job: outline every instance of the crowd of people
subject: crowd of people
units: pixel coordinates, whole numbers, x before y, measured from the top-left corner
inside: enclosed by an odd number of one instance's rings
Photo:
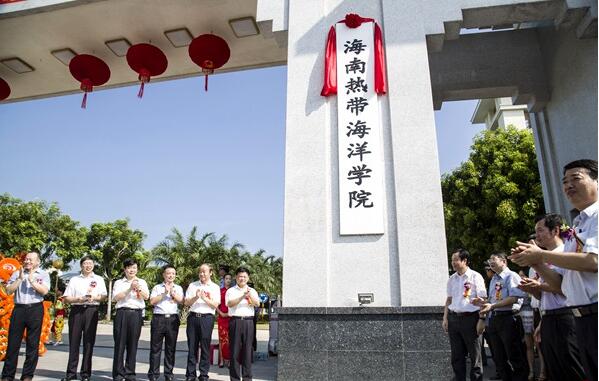
[[[218,316],[219,338],[219,363],[222,367],[227,361],[231,380],[252,380],[252,347],[255,337],[254,308],[260,305],[259,295],[249,284],[250,272],[246,267],[239,267],[235,272],[235,285],[231,274],[221,272],[221,285],[212,282],[213,271],[211,265],[204,263],[198,267],[198,280],[190,284],[184,293],[182,286],[175,284],[176,268],[168,264],[162,267],[163,282],[156,285],[150,290],[146,281],[137,277],[138,265],[134,259],[128,259],[123,262],[124,277],[115,282],[111,301],[115,303],[115,315],[113,327],[114,349],[112,379],[116,381],[136,380],[137,349],[143,323],[143,313],[148,299],[153,309],[150,332],[150,350],[148,380],[154,381],[159,379],[162,353],[164,347],[164,380],[170,381],[174,380],[175,352],[180,323],[180,308],[183,304],[189,308],[186,328],[188,351],[185,381],[207,381],[210,364],[210,345],[216,315]],[[26,329],[26,353],[21,380],[32,380],[38,361],[38,351],[43,315],[42,301],[50,288],[49,274],[40,268],[40,257],[38,252],[30,252],[25,257],[22,268],[14,272],[7,284],[7,292],[14,295],[15,306],[10,322],[7,351],[1,377],[1,381],[14,381],[19,350]],[[94,273],[94,261],[89,255],[80,259],[81,273],[70,280],[60,301],[71,306],[68,318],[69,356],[63,381],[77,380],[88,381],[92,374],[92,360],[98,322],[100,303],[107,301],[107,290],[103,278]],[[83,342],[83,355],[78,379],[77,372],[81,342]],[[57,333],[62,331],[62,327],[56,327]],[[60,342],[60,335],[54,338]]]
[[[538,380],[567,381],[598,380],[597,351],[598,333],[597,309],[598,201],[597,160],[584,160],[573,161],[564,167],[563,192],[578,213],[570,229],[564,224],[562,216],[552,213],[536,218],[535,232],[528,242],[518,242],[509,254],[498,252],[490,254],[486,269],[491,282],[487,286],[482,275],[470,268],[470,253],[462,248],[452,253],[451,264],[455,272],[449,277],[442,327],[448,333],[451,349],[451,363],[456,381],[467,380],[466,357],[470,359],[470,380],[483,380],[483,338],[487,339],[498,374],[492,379],[520,381],[534,380],[534,346],[538,352],[541,365]],[[516,273],[508,267],[508,260],[523,268],[529,267],[529,272]],[[535,310],[539,316],[535,320]]]

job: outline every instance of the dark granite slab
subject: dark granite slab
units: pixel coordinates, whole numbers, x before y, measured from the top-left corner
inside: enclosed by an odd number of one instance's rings
[[[448,339],[441,326],[442,307],[386,307],[330,308],[320,307],[290,308],[279,308],[279,347],[278,380],[445,380],[450,378],[452,374],[449,362],[450,356]]]

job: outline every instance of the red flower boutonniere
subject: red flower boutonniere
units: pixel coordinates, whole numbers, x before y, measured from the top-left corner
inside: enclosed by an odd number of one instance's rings
[[[464,290],[463,297],[465,298],[469,298],[471,295],[471,285],[467,280],[464,284]]]
[[[562,224],[560,228],[560,237],[565,241],[569,241],[573,239],[577,240],[576,241],[576,252],[578,253],[582,252],[584,246],[584,242],[578,236],[575,229],[566,225],[567,224]]]

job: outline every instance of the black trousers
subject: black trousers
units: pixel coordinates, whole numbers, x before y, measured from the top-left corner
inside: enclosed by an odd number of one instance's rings
[[[180,322],[179,315],[175,314],[165,317],[165,315],[159,315],[155,314],[152,318],[151,325],[150,355],[149,362],[148,378],[158,379],[160,373],[160,364],[163,342],[165,355],[164,360],[164,376],[172,379],[175,360],[175,354],[178,334]]]
[[[186,378],[196,378],[196,366],[198,362],[198,346],[200,350],[199,363],[200,380],[208,380],[208,374],[210,365],[209,358],[209,353],[213,327],[214,325],[214,315],[210,314],[203,314],[199,315],[195,313],[190,313],[187,320],[187,327],[186,329],[188,345],[188,356],[186,372]]]
[[[83,337],[83,357],[80,372],[81,378],[87,378],[91,377],[92,369],[92,362],[93,350],[95,343],[98,320],[98,314],[99,306],[93,305],[86,306],[82,305],[73,305],[69,314],[68,324],[69,330],[69,355],[66,374],[66,379],[75,379],[77,375],[77,369],[79,358],[79,353],[81,340]]]
[[[580,360],[580,352],[578,348],[574,318],[569,309],[565,309],[566,314],[553,314],[543,316],[541,326],[541,349],[544,359],[549,379],[554,380],[580,381],[585,379],[584,370]]]
[[[586,375],[589,380],[596,381],[598,380],[598,329],[597,325],[598,323],[597,312],[589,315],[574,318],[575,322],[578,345],[581,355],[582,362]]]
[[[137,349],[142,325],[142,309],[133,309],[117,308],[113,328],[113,332],[115,345],[112,374],[113,379],[119,380],[123,379],[130,380],[136,380],[136,375],[135,370]],[[125,358],[125,351],[126,353],[126,361]]]
[[[489,330],[489,335],[493,348],[494,359],[497,371],[501,376],[504,381],[527,381],[529,369],[526,354],[525,345],[523,341],[523,328],[521,318],[516,315],[495,315],[490,319]]]
[[[229,372],[231,381],[241,381],[240,372],[241,367],[241,375],[244,381],[252,381],[252,371],[253,349],[252,345],[254,338],[254,329],[255,327],[253,318],[243,319],[232,317],[229,324],[229,342],[231,354],[231,358]]]
[[[5,359],[5,363],[2,372],[2,378],[14,379],[17,367],[17,361],[19,352],[25,329],[27,330],[26,347],[26,358],[23,367],[21,378],[33,378],[38,361],[38,350],[43,319],[43,306],[41,302],[36,304],[25,305],[15,304],[10,320],[7,351]]]
[[[471,314],[459,316],[450,312],[448,315],[448,331],[451,349],[451,362],[456,381],[465,381],[467,373],[466,370],[466,355],[469,355],[471,363],[470,376],[470,381],[483,381],[483,375],[482,364],[481,343],[482,341],[481,336],[477,335],[476,328],[479,316],[477,311]]]

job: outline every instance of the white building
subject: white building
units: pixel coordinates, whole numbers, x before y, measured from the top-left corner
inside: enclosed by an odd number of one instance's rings
[[[524,129],[529,127],[527,105],[514,105],[511,98],[506,97],[500,98],[479,100],[471,119],[471,124],[480,124],[484,123],[487,129],[494,130],[498,128],[504,128],[510,125],[520,129]]]

